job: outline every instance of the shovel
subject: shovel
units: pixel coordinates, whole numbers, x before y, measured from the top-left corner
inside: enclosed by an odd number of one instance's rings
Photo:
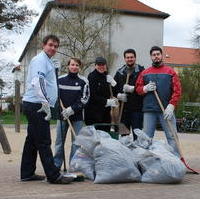
[[[78,173],[76,172],[74,173],[68,173],[64,174],[67,176],[67,175],[71,176],[70,175],[74,176],[73,179],[74,177],[74,181],[81,182],[79,181],[84,181],[85,176],[83,176],[85,175],[79,172]],[[75,140],[76,135],[75,131],[71,122],[69,118],[66,119],[72,134],[72,136]],[[65,108],[61,100],[60,99],[60,104],[62,109],[64,109]]]
[[[119,115],[118,121],[119,125],[119,130],[120,134],[125,135],[129,135],[130,134],[130,130],[122,123],[121,122],[122,115],[124,107],[124,102],[121,102],[120,110]],[[126,80],[125,84],[128,84],[130,76],[130,71],[127,72]]]
[[[180,155],[180,159],[186,167],[189,170],[194,174],[198,174],[200,173],[190,167],[186,162],[183,156],[183,154],[180,146],[180,142],[178,137],[177,132],[175,128],[173,128],[173,126],[169,120],[165,120],[167,121],[167,124],[171,133],[172,133],[173,138],[174,137],[177,148]],[[164,107],[160,99],[156,90],[154,92],[156,98],[163,113],[164,113]]]

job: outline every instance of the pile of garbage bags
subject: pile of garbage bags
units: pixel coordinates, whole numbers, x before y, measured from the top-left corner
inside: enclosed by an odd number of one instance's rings
[[[94,129],[94,126],[87,126],[82,128],[75,140],[75,144],[79,146],[79,149],[77,150],[70,163],[70,172],[81,172],[88,178],[96,183],[109,183],[132,182],[159,183],[178,183],[182,181],[186,172],[186,168],[179,158],[173,154],[173,150],[169,145],[164,143],[161,141],[152,141],[145,133],[138,129],[134,130],[138,137],[134,142],[131,136],[125,136],[118,140],[112,139],[110,135],[106,132]]]

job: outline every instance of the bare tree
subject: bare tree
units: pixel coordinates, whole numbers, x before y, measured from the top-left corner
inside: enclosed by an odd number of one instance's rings
[[[200,19],[195,27],[193,39],[193,43],[196,49],[197,47],[198,50],[198,54],[200,57]]]
[[[1,38],[0,45],[0,49],[1,51],[6,49],[6,47],[12,42],[4,35],[7,35],[6,31],[10,30],[14,31],[18,33],[21,33],[24,27],[25,26],[32,21],[32,17],[37,15],[37,13],[32,10],[30,10],[24,5],[20,5],[17,3],[21,0],[0,0],[0,35],[2,39]]]
[[[82,72],[84,72],[91,64],[96,56],[103,56],[107,58],[110,65],[116,53],[110,51],[110,42],[109,42],[111,31],[111,26],[113,23],[117,23],[117,14],[115,9],[117,5],[115,0],[100,0],[102,1],[94,0],[82,0],[81,3],[68,9],[60,8],[59,7],[55,9],[56,16],[54,18],[49,20],[49,25],[52,31],[57,33],[61,39],[61,48],[64,53],[69,57],[79,57],[82,61],[84,65]]]

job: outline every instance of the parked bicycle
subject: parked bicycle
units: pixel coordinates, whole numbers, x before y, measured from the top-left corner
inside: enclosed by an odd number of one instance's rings
[[[177,128],[178,132],[184,132],[182,133],[191,132],[200,132],[200,119],[198,115],[192,116],[192,112],[187,111],[183,111],[183,112],[185,115],[184,114],[183,118],[179,119],[177,119]]]

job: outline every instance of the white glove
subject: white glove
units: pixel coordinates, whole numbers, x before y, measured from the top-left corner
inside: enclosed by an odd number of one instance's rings
[[[46,114],[45,120],[48,121],[51,119],[51,114],[50,105],[47,103],[42,103],[42,107],[37,111],[38,113],[41,112],[47,113]]]
[[[135,87],[128,84],[124,84],[123,88],[123,92],[126,93],[133,93]]]
[[[127,102],[127,94],[123,93],[118,93],[117,98],[119,100],[123,102]]]
[[[156,90],[156,86],[155,82],[151,82],[151,80],[148,84],[143,87],[143,91],[146,93],[151,91],[155,91]]]
[[[164,119],[169,120],[171,120],[173,116],[175,107],[173,106],[175,105],[170,104],[169,103],[164,111]]]
[[[108,106],[113,107],[118,107],[119,104],[117,99],[115,98],[111,98],[113,99],[107,99],[106,107],[110,107]]]
[[[61,66],[61,64],[59,60],[57,59],[52,59],[53,65],[54,63],[55,68],[60,68]]]
[[[70,116],[74,114],[74,112],[72,108],[71,109],[71,105],[70,107],[66,108],[62,111],[62,114],[64,118],[64,120],[68,119]]]
[[[112,76],[110,75],[106,75],[106,81],[111,84],[112,87],[116,86],[117,83],[116,82]]]

